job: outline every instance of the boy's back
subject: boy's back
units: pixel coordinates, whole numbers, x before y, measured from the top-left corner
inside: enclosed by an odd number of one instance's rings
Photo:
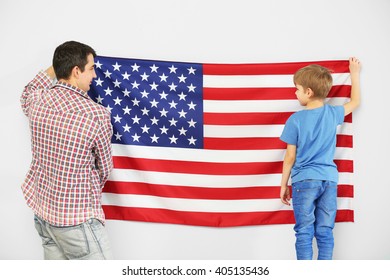
[[[323,106],[315,109],[307,110],[303,110],[295,113],[289,118],[280,139],[289,144],[297,146],[296,156],[296,160],[291,172],[292,183],[308,179],[338,181],[338,175],[337,168],[333,160],[335,151],[337,126],[343,123],[344,119],[344,106],[331,106],[326,104]]]

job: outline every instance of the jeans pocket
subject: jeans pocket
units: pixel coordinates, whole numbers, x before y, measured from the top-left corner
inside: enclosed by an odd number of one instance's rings
[[[51,227],[52,231],[55,235],[58,244],[63,250],[65,255],[70,259],[76,259],[81,258],[89,254],[90,250],[88,240],[85,231],[84,224],[68,227]]]

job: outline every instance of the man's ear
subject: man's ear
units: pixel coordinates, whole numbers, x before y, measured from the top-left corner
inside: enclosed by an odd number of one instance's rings
[[[80,68],[78,66],[74,66],[71,72],[71,76],[77,79],[78,79],[81,72]]]

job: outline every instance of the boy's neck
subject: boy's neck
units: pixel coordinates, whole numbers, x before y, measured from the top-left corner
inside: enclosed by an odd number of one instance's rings
[[[307,103],[305,107],[306,107],[307,110],[319,108],[323,106],[324,106],[324,100],[318,99],[314,99],[316,100],[312,100]]]

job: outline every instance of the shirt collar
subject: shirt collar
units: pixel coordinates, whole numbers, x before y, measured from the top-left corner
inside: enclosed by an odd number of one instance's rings
[[[84,91],[72,85],[65,82],[58,82],[52,87],[59,87],[67,89],[72,91],[84,97],[89,99],[89,95]]]

